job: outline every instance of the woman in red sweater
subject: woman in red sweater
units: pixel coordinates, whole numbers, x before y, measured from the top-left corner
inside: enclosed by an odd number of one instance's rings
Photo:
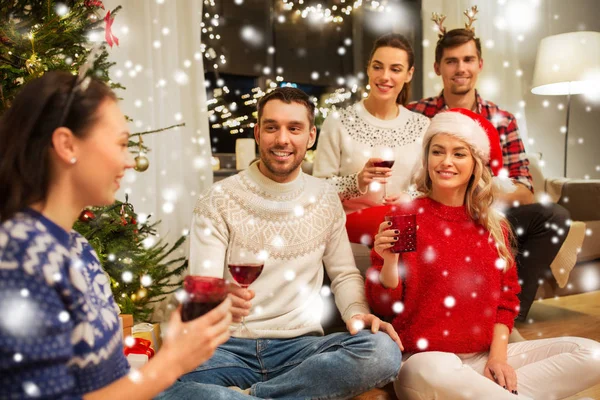
[[[366,291],[368,301],[375,313],[390,318],[407,352],[395,388],[400,399],[461,399],[564,398],[600,382],[600,344],[590,339],[569,337],[528,341],[508,344],[508,337],[519,308],[517,294],[520,290],[511,245],[510,230],[504,217],[492,208],[494,187],[502,186],[502,160],[497,131],[486,119],[468,110],[456,109],[435,116],[423,140],[423,167],[415,176],[416,189],[425,195],[405,205],[376,207],[348,215],[350,241],[363,242],[376,232],[371,258],[373,267],[367,272]],[[401,232],[391,229],[391,223],[381,222],[389,212],[418,215],[417,251],[399,254],[390,252]]]

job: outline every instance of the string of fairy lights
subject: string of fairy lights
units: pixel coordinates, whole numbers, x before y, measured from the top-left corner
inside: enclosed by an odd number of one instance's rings
[[[245,93],[239,96],[240,102],[248,112],[235,115],[234,114],[239,108],[238,102],[234,101],[227,104],[225,97],[231,91],[225,86],[219,88],[213,89],[213,97],[207,101],[209,116],[209,120],[213,129],[222,129],[227,130],[229,134],[235,135],[244,133],[246,129],[253,129],[255,124],[256,116],[256,105],[261,97],[278,87],[278,83],[272,81],[267,83],[268,89],[264,90],[258,86],[251,89],[250,93]],[[316,106],[315,111],[316,117],[324,119],[333,111],[346,105],[358,96],[366,97],[369,89],[368,85],[364,88],[360,88],[356,85],[351,88],[337,88],[331,93],[324,95],[321,100],[315,97],[311,99]]]
[[[351,16],[352,12],[364,6],[372,11],[376,11],[380,12],[389,11],[387,0],[357,0],[353,1],[339,0],[339,4],[334,4],[330,6],[324,6],[319,3],[315,5],[306,5],[304,0],[282,0],[281,5],[282,10],[292,12],[296,15],[304,19],[308,18],[315,20],[319,20],[327,23],[331,22],[336,23],[343,23],[345,17]]]
[[[222,129],[232,135],[241,134],[254,127],[256,105],[259,99],[267,93],[277,87],[285,81],[283,74],[279,74],[272,80],[266,80],[266,88],[256,87],[252,88],[250,92],[237,95],[232,93],[221,79],[217,79],[217,87],[212,90],[212,97],[207,102],[210,125],[212,129]],[[332,5],[317,4],[303,0],[280,0],[277,4],[279,11],[279,22],[285,22],[285,13],[290,21],[300,18],[326,23],[340,24],[357,9],[364,7],[371,11],[384,12],[389,9],[388,0],[340,0]],[[221,53],[222,49],[219,42],[221,38],[219,31],[222,22],[218,10],[217,2],[213,0],[204,0],[204,10],[201,25],[201,50],[209,65],[218,76],[219,67],[227,63],[227,57]],[[322,99],[313,98],[316,108],[317,117],[325,118],[330,112],[345,104],[358,93],[365,98],[369,88],[354,84],[347,87],[339,87],[332,93],[324,95]],[[343,86],[345,82],[337,82],[339,86]],[[242,0],[237,0],[235,4],[241,4]]]
[[[219,42],[221,38],[219,31],[221,25],[220,16],[217,9],[217,6],[214,0],[204,0],[204,11],[202,21],[200,25],[202,34],[201,39],[201,51],[205,58],[212,64],[212,68],[216,71],[218,70],[220,65],[225,65],[227,62],[226,56],[219,51]]]

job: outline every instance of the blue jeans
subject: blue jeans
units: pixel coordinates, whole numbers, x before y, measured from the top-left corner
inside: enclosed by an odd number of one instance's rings
[[[380,332],[373,334],[365,329],[353,336],[348,333],[337,333],[325,336],[305,336],[289,339],[245,339],[233,338],[218,348],[213,357],[194,371],[182,376],[175,384],[160,395],[157,399],[232,399],[269,398],[304,399],[344,399],[351,398],[372,388],[382,386],[394,380],[400,371],[401,353],[397,345],[387,334]],[[232,390],[227,386],[235,386],[245,389],[250,388],[251,397]]]

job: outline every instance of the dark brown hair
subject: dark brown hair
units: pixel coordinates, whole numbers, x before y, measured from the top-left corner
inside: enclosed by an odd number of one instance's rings
[[[374,43],[369,58],[368,67],[371,63],[376,50],[382,47],[391,47],[403,50],[407,53],[408,59],[408,70],[414,66],[414,52],[410,43],[403,35],[395,33],[390,33],[379,37]],[[396,104],[406,105],[411,95],[411,82],[406,82],[403,87],[396,100]]]
[[[291,104],[293,102],[298,103],[306,107],[311,129],[315,123],[315,106],[306,93],[299,89],[291,87],[279,87],[263,96],[259,101],[257,107],[257,114],[258,123],[260,123],[262,113],[266,104],[267,103],[272,100],[279,100],[287,104]]]
[[[77,77],[67,72],[51,71],[25,85],[12,103],[11,107],[1,116],[0,124],[0,221],[4,221],[12,217],[15,213],[37,201],[44,200],[48,191],[50,175],[50,151],[52,134],[58,127],[70,93]],[[62,126],[68,128],[79,138],[84,138],[97,119],[96,111],[102,102],[108,98],[116,101],[116,97],[109,87],[100,81],[92,79],[86,91],[75,90],[73,94],[74,98]]]
[[[460,28],[462,29],[454,29],[446,33],[443,37],[438,40],[435,51],[435,61],[438,65],[441,62],[444,50],[462,45],[471,41],[475,42],[478,57],[481,59],[482,52],[480,39],[475,36],[474,32],[468,29]]]

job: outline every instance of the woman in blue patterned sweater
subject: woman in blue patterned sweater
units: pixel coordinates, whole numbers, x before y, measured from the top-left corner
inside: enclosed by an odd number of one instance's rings
[[[129,373],[129,365],[124,356],[116,305],[106,276],[93,249],[85,239],[70,228],[84,206],[111,204],[125,170],[134,166],[127,147],[129,136],[125,118],[118,108],[115,96],[106,85],[93,79],[77,77],[65,72],[49,72],[24,87],[0,122],[0,399],[18,399],[28,397],[59,399],[145,399],[153,397],[171,385],[179,376],[192,370],[211,357],[216,347],[229,338],[228,326],[231,320],[229,300],[203,317],[187,323],[182,322],[178,312],[173,313],[162,350],[138,371]]]

